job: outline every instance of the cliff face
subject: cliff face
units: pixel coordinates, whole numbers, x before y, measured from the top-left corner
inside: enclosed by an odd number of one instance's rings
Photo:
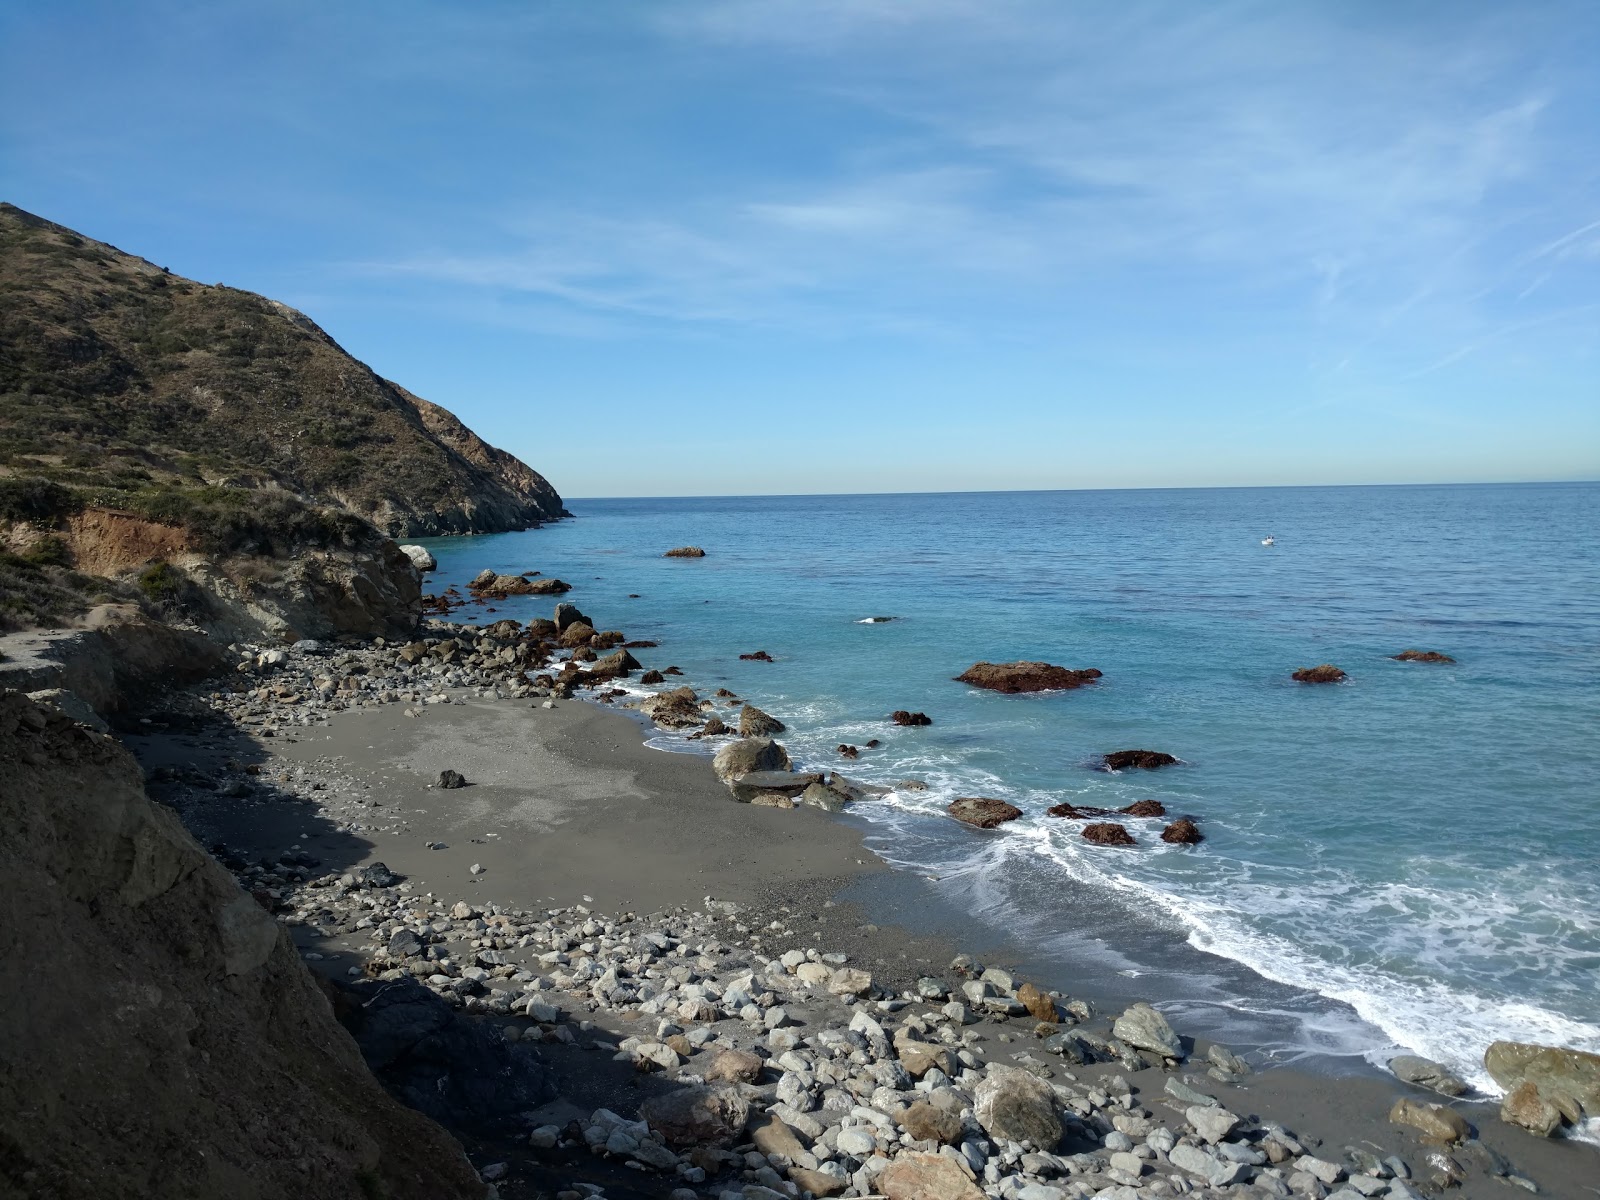
[[[376,1083],[279,925],[194,842],[173,814],[146,799],[138,766],[116,743],[12,692],[0,692],[0,876],[0,944],[11,980],[0,992],[0,1195],[73,1200],[114,1196],[233,1197],[238,1200],[484,1197],[485,1190],[454,1140],[431,1121],[391,1100]]]
[[[6,204],[0,204],[0,477],[38,476],[107,494],[106,504],[160,487],[244,489],[347,510],[394,537],[520,529],[563,515],[561,498],[545,479],[517,459],[482,442],[449,413],[387,381],[350,356],[304,314],[250,292],[198,283]]]

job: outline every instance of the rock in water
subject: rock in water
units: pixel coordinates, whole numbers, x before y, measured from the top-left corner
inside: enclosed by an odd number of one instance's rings
[[[729,1145],[742,1134],[749,1117],[749,1105],[736,1090],[687,1087],[651,1097],[639,1105],[640,1117],[672,1145]]]
[[[1146,799],[1135,802],[1115,811],[1125,815],[1144,818],[1163,817],[1167,810],[1161,802],[1150,799]]]
[[[747,703],[741,711],[738,730],[741,737],[761,737],[785,731],[786,725],[753,705]]]
[[[672,549],[664,553],[662,557],[675,558],[702,558],[707,555],[702,548],[695,546],[685,546]]]
[[[1136,845],[1135,840],[1121,824],[1103,822],[1086,825],[1082,832],[1082,837],[1098,845],[1126,847]]]
[[[1042,1151],[1051,1152],[1060,1140],[1063,1132],[1054,1091],[1047,1082],[1019,1068],[991,1064],[986,1075],[973,1091],[974,1113],[979,1124],[996,1141],[1028,1141]]]
[[[1407,649],[1396,655],[1392,656],[1393,660],[1409,662],[1438,663],[1450,664],[1457,661],[1450,656],[1434,651],[1422,651],[1414,649]]]
[[[1396,1101],[1389,1114],[1390,1123],[1412,1128],[1420,1132],[1425,1140],[1446,1144],[1463,1141],[1471,1136],[1470,1127],[1460,1114],[1445,1106],[1420,1102],[1403,1097]]]
[[[743,661],[751,661],[774,662],[773,657],[766,650],[757,650],[759,651],[748,653],[741,653],[738,657]]]
[[[400,551],[408,557],[421,573],[436,570],[437,564],[435,557],[425,548],[419,545],[409,544],[399,546]]]
[[[1000,824],[1022,817],[1022,812],[1019,808],[998,799],[976,797],[964,797],[953,800],[947,807],[947,812],[956,819],[980,829],[992,829]]]
[[[1176,844],[1198,844],[1204,840],[1204,836],[1190,818],[1180,818],[1164,828],[1161,835],[1161,841]]]
[[[1540,1137],[1550,1137],[1563,1123],[1563,1115],[1559,1108],[1542,1096],[1537,1085],[1531,1080],[1525,1080],[1505,1094],[1500,1111],[1502,1121],[1520,1127]]]
[[[575,624],[586,624],[593,628],[593,623],[573,604],[564,602],[556,605],[554,616],[554,624],[558,633],[564,633],[566,629]]]
[[[1484,1064],[1491,1077],[1504,1088],[1511,1089],[1525,1080],[1533,1080],[1546,1100],[1564,1109],[1575,1106],[1581,1115],[1600,1118],[1600,1055],[1569,1049],[1503,1041],[1496,1041],[1485,1051]],[[1569,1114],[1568,1120],[1577,1119]]]
[[[976,687],[1008,694],[1075,689],[1103,676],[1098,669],[1073,670],[1038,661],[1019,661],[1005,664],[978,662],[954,679]]]
[[[1148,1051],[1172,1059],[1182,1059],[1184,1055],[1181,1040],[1164,1016],[1147,1003],[1140,1002],[1131,1006],[1118,1017],[1112,1028],[1113,1035],[1136,1049]]]
[[[1343,681],[1347,678],[1346,672],[1332,664],[1323,664],[1313,667],[1300,669],[1293,672],[1292,677],[1295,681],[1312,684],[1335,683]]]
[[[713,759],[713,772],[725,782],[759,771],[783,771],[789,768],[790,760],[783,746],[768,738],[748,738],[720,747]]]
[[[878,1176],[876,1186],[888,1200],[985,1200],[984,1195],[955,1161],[942,1155],[914,1152],[900,1155]]]
[[[932,724],[931,719],[923,712],[912,712],[905,710],[897,710],[891,714],[891,721],[898,726],[908,727],[921,726],[928,726]]]
[[[1392,1073],[1403,1082],[1426,1088],[1447,1096],[1462,1096],[1468,1089],[1464,1082],[1440,1064],[1418,1056],[1402,1055],[1389,1060],[1388,1066]]]
[[[1150,770],[1179,763],[1179,759],[1167,753],[1138,749],[1130,749],[1107,753],[1103,757],[1103,767],[1109,771],[1118,771],[1131,768]]]
[[[467,781],[462,774],[454,770],[447,769],[440,774],[437,786],[442,789],[458,789],[466,786]]]

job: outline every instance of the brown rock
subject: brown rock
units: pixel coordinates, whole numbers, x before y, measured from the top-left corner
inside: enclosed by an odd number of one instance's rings
[[[1414,649],[1407,649],[1396,655],[1392,656],[1393,660],[1409,662],[1438,663],[1455,663],[1455,659],[1447,655],[1434,651],[1422,651]]]
[[[1053,1023],[1058,1019],[1054,1000],[1039,990],[1035,985],[1026,982],[1017,988],[1016,996],[1018,1000],[1037,1021]]]
[[[594,636],[596,631],[589,625],[580,621],[566,627],[559,640],[563,647],[586,646]]]
[[[747,703],[741,711],[739,723],[739,733],[741,737],[757,737],[785,731],[786,727],[783,723],[753,705]]]
[[[856,759],[860,753],[856,746],[847,744],[839,744],[836,751],[842,756],[848,759]]]
[[[739,658],[743,661],[752,661],[773,662],[774,660],[770,654],[764,650],[760,650],[752,653],[740,653]]]
[[[675,1034],[665,1039],[665,1044],[680,1056],[687,1059],[693,1055],[694,1047],[683,1034]]]
[[[930,1070],[937,1068],[949,1076],[955,1069],[950,1053],[945,1047],[908,1039],[899,1039],[895,1046],[901,1064],[913,1078],[920,1079]]]
[[[731,732],[729,728],[719,716],[713,715],[706,722],[701,731],[702,735],[711,736],[723,735]]]
[[[1117,810],[1121,814],[1138,817],[1160,817],[1165,815],[1166,811],[1164,806],[1161,802],[1149,799],[1141,800]]]
[[[962,1132],[962,1125],[959,1115],[937,1107],[924,1100],[919,1100],[908,1108],[899,1118],[900,1125],[911,1137],[917,1140],[956,1144]]]
[[[672,1145],[728,1145],[742,1134],[749,1116],[749,1104],[735,1090],[688,1087],[650,1097],[639,1105],[640,1117]]]
[[[702,1074],[708,1083],[755,1083],[764,1067],[764,1060],[751,1052],[735,1049],[723,1049],[717,1051]]]
[[[793,1166],[787,1172],[789,1179],[804,1191],[812,1193],[814,1196],[823,1197],[834,1195],[850,1186],[850,1180],[846,1178],[839,1178],[814,1169],[801,1166]]]
[[[1098,845],[1123,847],[1136,845],[1135,840],[1121,824],[1102,822],[1087,825],[1082,831],[1082,836],[1087,840]]]
[[[705,552],[702,548],[695,546],[686,546],[672,549],[664,553],[662,557],[677,558],[705,558]]]
[[[1168,843],[1179,844],[1198,844],[1204,840],[1204,836],[1193,821],[1185,817],[1172,822],[1162,831],[1161,840]]]
[[[665,678],[659,670],[651,669],[643,674],[640,678],[640,683],[645,685],[663,683]]]
[[[984,1194],[976,1187],[967,1173],[951,1159],[937,1154],[909,1153],[900,1156],[878,1176],[877,1186],[888,1200],[984,1200]]]
[[[891,714],[891,719],[895,725],[908,727],[919,726],[927,726],[932,724],[931,719],[925,714],[921,712],[912,712],[905,710],[897,710]]]
[[[1133,768],[1150,770],[1177,764],[1180,760],[1170,754],[1140,749],[1131,749],[1107,753],[1103,757],[1104,770],[1117,771]]]
[[[1047,808],[1046,815],[1053,817],[1069,819],[1088,819],[1112,815],[1113,810],[1091,806],[1079,806],[1064,802]]]
[[[1550,1137],[1563,1123],[1563,1114],[1559,1108],[1541,1095],[1537,1085],[1531,1080],[1525,1080],[1504,1096],[1501,1108],[1501,1119],[1507,1123],[1516,1125],[1539,1137]]]
[[[1534,1080],[1545,1099],[1554,1104],[1574,1123],[1583,1115],[1600,1116],[1600,1055],[1573,1049],[1497,1040],[1484,1053],[1484,1064],[1489,1074],[1503,1087],[1511,1089],[1525,1080]]]
[[[1008,694],[1075,689],[1103,676],[1098,669],[1073,670],[1038,661],[1019,661],[1000,665],[981,661],[954,679],[973,686]]]
[[[1318,666],[1300,669],[1293,672],[1292,677],[1295,681],[1315,684],[1342,682],[1348,677],[1343,670],[1332,664],[1323,664]]]
[[[1426,1141],[1447,1144],[1463,1141],[1471,1137],[1471,1131],[1465,1119],[1454,1110],[1443,1105],[1432,1104],[1403,1097],[1396,1101],[1389,1114],[1390,1123],[1416,1129]]]
[[[783,793],[775,792],[761,792],[752,797],[750,803],[756,807],[769,807],[787,810],[797,807],[796,801]]]
[[[964,797],[953,800],[947,807],[947,812],[956,819],[980,829],[992,829],[1000,824],[1022,817],[1022,811],[1014,806],[998,799],[975,797]]]

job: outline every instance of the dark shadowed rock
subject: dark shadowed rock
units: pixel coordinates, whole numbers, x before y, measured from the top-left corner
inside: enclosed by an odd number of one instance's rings
[[[1082,836],[1087,840],[1098,845],[1111,846],[1135,846],[1135,840],[1121,824],[1105,822],[1087,825],[1082,831]]]
[[[859,755],[859,750],[855,745],[841,743],[837,747],[837,752],[843,757],[850,759],[856,759]]]
[[[1453,657],[1434,651],[1423,651],[1415,649],[1407,649],[1396,655],[1392,656],[1393,660],[1408,662],[1437,663],[1451,664],[1456,661]]]
[[[640,683],[645,685],[663,683],[665,678],[659,670],[652,669],[644,673],[640,678]]]
[[[1120,814],[1132,816],[1148,818],[1165,816],[1166,811],[1164,805],[1158,801],[1150,799],[1141,800],[1117,810]]]
[[[1348,677],[1343,670],[1332,664],[1323,664],[1313,667],[1300,669],[1293,672],[1292,677],[1295,681],[1310,684],[1336,683],[1344,680]]]
[[[1198,844],[1204,840],[1203,835],[1193,821],[1185,817],[1172,822],[1162,831],[1161,840],[1168,843],[1179,844]]]
[[[1166,753],[1139,749],[1131,749],[1107,753],[1103,757],[1103,766],[1106,771],[1117,771],[1128,769],[1140,769],[1151,770],[1176,764],[1180,761],[1176,757]]]
[[[728,726],[719,716],[713,715],[706,722],[701,731],[704,736],[717,736],[727,734],[731,732]]]
[[[685,1087],[646,1099],[639,1107],[640,1117],[671,1144],[676,1146],[729,1145],[743,1133],[749,1117],[749,1105],[736,1090]]]
[[[662,557],[675,558],[702,558],[706,556],[702,548],[695,546],[687,546],[672,549],[664,553]]]
[[[898,726],[910,727],[931,725],[932,721],[927,715],[921,712],[912,712],[905,710],[897,710],[891,714],[891,720]]]
[[[1022,810],[1006,802],[994,798],[964,797],[953,800],[947,807],[947,812],[956,819],[980,829],[989,829],[1022,816]]]
[[[1010,694],[1078,688],[1103,676],[1097,668],[1075,670],[1035,661],[1019,661],[1002,664],[979,662],[954,679],[984,689]]]
[[[1091,806],[1080,806],[1064,802],[1050,807],[1046,811],[1046,816],[1068,819],[1089,819],[1112,815],[1113,810]]]
[[[462,774],[454,770],[447,769],[440,774],[437,786],[443,789],[457,789],[466,786],[467,781]]]
[[[773,658],[765,649],[750,653],[743,653],[739,655],[740,660],[745,661],[751,661],[774,662]]]
[[[573,604],[564,602],[557,605],[554,612],[554,620],[555,632],[560,633],[565,632],[568,627],[581,623],[593,627],[593,622]],[[530,621],[530,629],[536,623]]]

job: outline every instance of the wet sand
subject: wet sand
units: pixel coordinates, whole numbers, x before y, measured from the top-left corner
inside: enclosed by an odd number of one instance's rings
[[[604,912],[654,913],[715,898],[748,907],[739,922],[756,937],[774,919],[793,931],[759,947],[772,955],[794,946],[844,951],[887,986],[902,987],[924,972],[942,976],[957,950],[1003,966],[1029,962],[1028,946],[997,944],[989,928],[952,910],[935,886],[912,873],[890,870],[864,847],[865,822],[812,809],[769,810],[733,802],[702,757],[659,752],[644,746],[639,722],[626,715],[578,701],[558,701],[552,710],[522,702],[467,702],[406,710],[399,705],[336,714],[329,723],[266,738],[201,731],[128,739],[147,766],[253,767],[287,785],[253,797],[208,796],[183,815],[202,840],[251,859],[296,850],[318,859],[320,872],[382,862],[434,896],[521,908],[584,904]],[[1337,1080],[1282,1066],[1261,1071],[1230,1088],[1206,1077],[1198,1068],[1179,1074],[1235,1111],[1279,1122],[1296,1131],[1314,1152],[1338,1159],[1347,1145],[1401,1156],[1421,1175],[1429,1148],[1386,1120],[1398,1095],[1437,1100],[1373,1070]],[[1541,1142],[1499,1121],[1496,1104],[1458,1104],[1484,1143],[1552,1197],[1600,1196],[1600,1150],[1570,1141]],[[1488,1154],[1456,1151],[1457,1158],[1481,1160],[1456,1195],[1473,1198],[1521,1194],[1493,1173]],[[996,1040],[993,1057],[1033,1048],[1029,1023],[1009,1022],[984,1031]],[[1165,1074],[1153,1069],[1129,1078],[1159,1105]],[[469,786],[447,790],[434,786],[445,769],[462,772]],[[1113,1015],[1130,997],[1092,997],[1099,1012]],[[1041,985],[1073,992],[1071,980],[1040,979]],[[1073,1068],[1082,1079],[1120,1067]]]

